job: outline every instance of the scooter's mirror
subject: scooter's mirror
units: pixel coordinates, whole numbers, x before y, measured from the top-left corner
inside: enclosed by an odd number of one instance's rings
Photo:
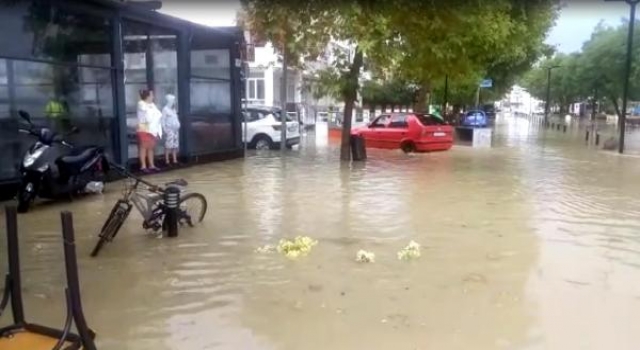
[[[29,113],[23,110],[19,110],[21,111],[18,111],[19,116],[30,124],[32,124],[31,119]]]

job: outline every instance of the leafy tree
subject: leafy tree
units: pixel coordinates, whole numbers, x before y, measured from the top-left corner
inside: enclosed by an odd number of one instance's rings
[[[597,94],[598,102],[605,102],[610,105],[618,116],[622,116],[620,101],[623,92],[624,74],[624,64],[626,56],[626,44],[628,29],[628,21],[616,27],[609,27],[599,24],[589,40],[583,44],[581,52],[568,55],[559,54],[541,62],[525,75],[520,83],[536,97],[542,100],[546,100],[547,67],[560,66],[552,71],[550,104],[560,105],[561,111],[565,112],[569,104],[593,98]],[[640,99],[640,65],[634,59],[630,76],[630,82],[629,99],[634,100]],[[640,28],[636,27],[632,57],[638,57],[640,53]]]
[[[403,81],[395,79],[389,80],[370,80],[363,83],[361,93],[363,104],[368,105],[371,112],[375,111],[376,107],[380,106],[384,111],[387,107],[391,107],[392,111],[397,107],[410,106],[413,104],[415,96],[415,91],[411,86],[411,85]]]
[[[421,88],[417,109],[424,108],[428,92],[448,75],[451,82],[466,82],[471,78],[492,77],[498,90],[505,91],[513,82],[517,76],[524,73],[548,48],[544,43],[545,34],[554,22],[558,8],[555,1],[539,0],[525,2],[517,0],[481,0],[471,2],[455,1],[444,3],[417,2],[396,14],[394,24],[404,35],[404,47],[399,56],[399,74],[415,81]],[[411,15],[416,12],[427,13],[431,11],[430,15],[426,17]]]
[[[535,97],[542,100],[546,100],[546,95],[548,79],[548,70],[553,67],[551,74],[550,89],[550,104],[559,106],[561,113],[567,113],[570,104],[588,98],[593,84],[590,84],[586,86],[582,84],[581,74],[583,69],[580,65],[581,56],[576,53],[568,55],[560,53],[551,58],[546,59],[540,62],[537,68],[532,70],[522,78],[521,84]]]

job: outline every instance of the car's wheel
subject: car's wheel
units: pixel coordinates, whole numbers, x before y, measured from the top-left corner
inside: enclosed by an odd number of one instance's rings
[[[403,152],[406,153],[412,153],[416,151],[416,148],[414,143],[410,141],[406,141],[402,143],[400,147]]]
[[[269,137],[265,135],[259,135],[254,139],[253,143],[256,150],[268,150],[272,148],[273,146],[273,142],[270,137]]]

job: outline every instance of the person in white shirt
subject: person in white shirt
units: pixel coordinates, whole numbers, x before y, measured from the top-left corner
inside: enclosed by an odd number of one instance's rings
[[[162,110],[162,127],[165,138],[165,159],[167,165],[171,164],[178,165],[177,155],[179,147],[179,137],[180,123],[175,106],[176,97],[169,93],[166,97],[166,104]]]
[[[162,114],[153,102],[154,98],[153,90],[140,90],[140,100],[137,106],[138,129],[137,130],[140,166],[140,170],[144,172],[156,171],[159,170],[154,163],[154,150],[158,139],[162,137],[162,128],[161,124]]]

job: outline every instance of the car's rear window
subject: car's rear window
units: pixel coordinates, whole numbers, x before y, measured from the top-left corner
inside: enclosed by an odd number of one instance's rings
[[[433,115],[427,114],[415,114],[415,116],[419,119],[420,123],[426,126],[435,125],[444,125],[445,123],[443,120]]]
[[[481,118],[485,117],[484,113],[483,113],[479,111],[469,111],[471,112],[467,112],[466,116],[469,117]]]

